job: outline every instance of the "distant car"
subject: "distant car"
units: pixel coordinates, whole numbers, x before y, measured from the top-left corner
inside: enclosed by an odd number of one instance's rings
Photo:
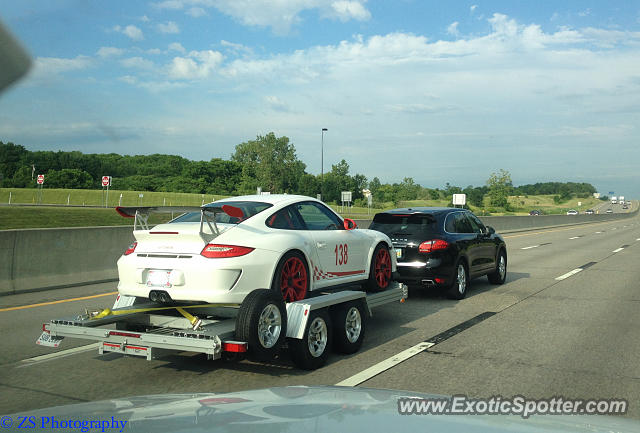
[[[573,209],[570,210],[566,212],[567,215],[578,215],[578,211],[577,211]]]
[[[629,208],[626,204],[624,205],[623,205],[622,209],[629,209]]]
[[[589,209],[585,211],[585,214],[591,215],[594,214],[594,210],[593,209]]]
[[[613,210],[610,208],[606,210],[606,213],[609,214],[613,213]]]
[[[461,299],[465,297],[471,278],[487,275],[490,282],[494,284],[504,284],[507,272],[507,251],[504,239],[491,227],[487,227],[470,211],[457,208],[420,207],[396,209],[376,214],[369,229],[380,231],[390,237],[396,253],[398,275],[396,279],[410,286],[444,288],[450,298]]]
[[[531,210],[529,213],[529,215],[533,216],[537,216],[541,215],[541,211],[537,210]]]

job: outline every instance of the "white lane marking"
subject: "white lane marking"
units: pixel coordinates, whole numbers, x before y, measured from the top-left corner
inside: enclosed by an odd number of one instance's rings
[[[636,241],[640,241],[640,238],[637,238]]]
[[[601,231],[598,231],[594,233],[599,234],[604,233]]]
[[[618,249],[611,251],[614,253],[616,253],[621,251],[625,248],[620,247],[622,248],[616,248]]]
[[[555,278],[555,280],[560,281],[565,279],[582,271],[584,269],[580,268],[577,268],[567,273]]]
[[[375,376],[414,356],[420,353],[434,345],[434,343],[428,342],[422,342],[393,356],[382,361],[340,382],[336,383],[336,386],[355,386],[370,379]]]
[[[577,239],[581,237],[579,236],[576,236],[569,238],[569,240]]]
[[[535,246],[530,246],[521,248],[522,250],[526,250],[539,247],[539,245],[533,245]]]
[[[616,230],[618,228],[615,227],[610,230]]]
[[[71,355],[78,353],[96,349],[98,348],[100,343],[94,343],[87,345],[69,349],[30,358],[19,361],[19,363],[24,365],[22,365],[17,368],[36,364],[37,363],[48,361],[54,359]]]

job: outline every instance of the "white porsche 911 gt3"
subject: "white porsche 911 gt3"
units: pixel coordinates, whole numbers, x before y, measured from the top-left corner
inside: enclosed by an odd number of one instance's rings
[[[150,212],[175,212],[177,208],[149,207],[120,207],[116,210],[123,216],[136,218],[133,234],[136,240],[118,261],[119,294],[165,302],[176,301],[219,303],[241,303],[248,294],[258,288],[270,288],[288,302],[304,299],[316,290],[359,284],[371,291],[381,291],[388,287],[396,268],[396,259],[390,239],[382,232],[359,229],[351,219],[343,219],[321,201],[306,196],[286,195],[252,195],[224,199],[200,207],[180,208],[181,215],[167,223],[150,228],[146,223]]]

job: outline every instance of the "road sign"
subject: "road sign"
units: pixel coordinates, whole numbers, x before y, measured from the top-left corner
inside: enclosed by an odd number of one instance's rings
[[[341,201],[344,202],[351,202],[352,200],[352,192],[350,191],[342,191],[341,194]]]
[[[456,205],[460,205],[464,206],[466,203],[466,194],[453,194],[453,199],[452,201],[454,206]]]
[[[111,186],[111,180],[112,180],[111,176],[102,176],[102,186],[105,187]]]
[[[44,183],[44,176],[43,174],[39,174],[37,177],[37,183],[41,185]]]

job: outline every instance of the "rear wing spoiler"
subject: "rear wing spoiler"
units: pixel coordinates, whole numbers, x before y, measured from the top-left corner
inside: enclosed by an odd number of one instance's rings
[[[135,207],[116,207],[116,212],[122,216],[128,218],[134,218],[134,230],[150,230],[148,220],[150,213],[179,213],[180,215],[193,212],[200,212],[200,235],[204,234],[203,229],[205,221],[211,232],[217,235],[220,233],[215,220],[215,215],[219,213],[225,213],[230,216],[240,218],[244,217],[243,211],[238,207],[227,205],[219,206],[165,206],[145,207],[141,206]]]

